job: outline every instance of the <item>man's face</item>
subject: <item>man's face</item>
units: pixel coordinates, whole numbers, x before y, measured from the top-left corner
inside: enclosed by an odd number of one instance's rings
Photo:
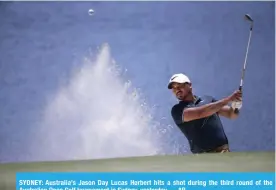
[[[180,100],[185,100],[187,96],[187,95],[191,93],[191,84],[187,83],[173,83],[172,86],[172,90],[176,97]]]

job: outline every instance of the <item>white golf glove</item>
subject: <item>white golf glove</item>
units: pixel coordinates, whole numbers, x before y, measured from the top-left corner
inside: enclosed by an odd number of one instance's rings
[[[234,109],[236,109],[240,110],[242,107],[242,101],[235,101],[231,103],[231,107]]]

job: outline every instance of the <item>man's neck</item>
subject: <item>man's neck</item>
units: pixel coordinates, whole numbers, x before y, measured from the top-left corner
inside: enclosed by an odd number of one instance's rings
[[[191,92],[183,101],[186,102],[194,102],[196,98],[195,97]]]

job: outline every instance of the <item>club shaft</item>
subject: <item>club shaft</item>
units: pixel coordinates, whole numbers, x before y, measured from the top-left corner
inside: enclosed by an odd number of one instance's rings
[[[246,51],[245,59],[242,71],[242,74],[240,83],[239,90],[242,91],[244,77],[246,68],[248,53],[251,40],[252,31],[253,27],[253,24],[251,24],[249,36],[248,42],[247,46]],[[236,109],[233,111],[237,114],[239,111],[240,110]]]
[[[240,84],[239,90],[242,90],[243,83],[246,67],[248,54],[251,40],[252,30],[252,26],[250,30],[248,42],[246,50],[245,58],[243,66],[242,74]]]

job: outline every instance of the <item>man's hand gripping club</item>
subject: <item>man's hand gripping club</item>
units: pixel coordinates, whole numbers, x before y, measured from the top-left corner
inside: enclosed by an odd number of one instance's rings
[[[231,103],[231,105],[232,109],[237,110],[239,111],[242,107],[242,92],[239,90],[238,90],[233,93],[237,93],[237,96],[233,97],[233,99]]]

